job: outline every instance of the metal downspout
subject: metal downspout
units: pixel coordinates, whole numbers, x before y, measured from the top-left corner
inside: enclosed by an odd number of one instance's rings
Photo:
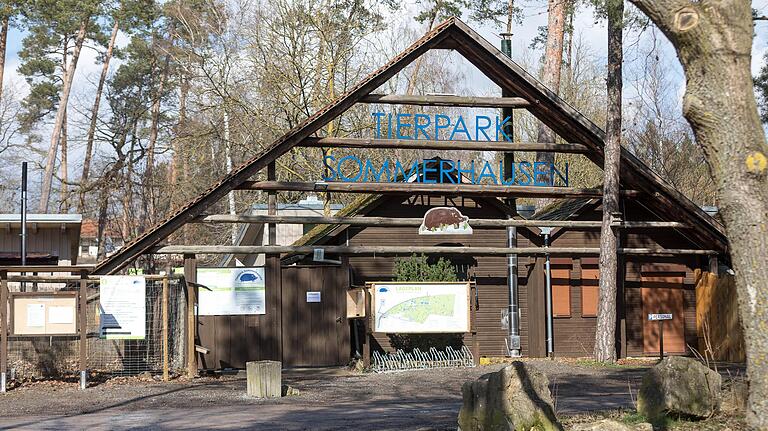
[[[553,322],[552,299],[551,272],[551,266],[550,255],[547,251],[545,255],[546,260],[545,265],[546,291],[545,289],[546,303],[546,339],[547,357],[553,357]],[[541,231],[544,236],[544,244],[545,248],[549,248],[549,241],[552,228],[541,228]]]
[[[507,278],[509,298],[508,300],[507,321],[508,330],[507,345],[508,352],[511,357],[521,357],[520,334],[519,297],[518,289],[517,266],[518,258],[517,254],[507,254]],[[504,175],[505,180],[510,180],[513,174],[512,166],[514,162],[514,152],[509,152],[503,153]],[[512,33],[508,31],[502,34],[501,51],[510,58],[512,53]],[[511,248],[517,247],[517,227],[507,227],[507,246]],[[511,120],[504,127],[505,134],[514,142],[514,134],[513,121]],[[509,117],[510,119],[514,118],[514,109],[505,107],[502,111],[502,119]],[[513,198],[507,200],[506,204],[516,211],[516,202]],[[502,97],[512,97],[515,96],[506,90],[502,90]]]

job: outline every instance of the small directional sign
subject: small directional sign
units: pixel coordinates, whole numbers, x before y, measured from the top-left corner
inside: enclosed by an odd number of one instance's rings
[[[671,320],[674,318],[673,317],[672,313],[662,313],[658,314],[648,314],[648,320],[651,321]]]

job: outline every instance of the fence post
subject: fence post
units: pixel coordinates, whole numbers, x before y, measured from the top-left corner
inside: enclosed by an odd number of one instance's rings
[[[7,316],[8,304],[8,290],[7,271],[0,271],[0,333],[1,331],[0,339],[0,392],[5,393],[7,380],[6,382],[8,359],[8,320]]]
[[[196,271],[196,258],[194,254],[184,254],[184,275],[186,284],[187,300],[187,367],[188,376],[192,378],[197,375],[196,346],[196,337],[197,325],[195,307],[197,300]]]
[[[163,326],[162,330],[163,368],[163,381],[169,381],[169,337],[168,333],[169,329],[168,313],[169,303],[169,276],[167,273],[162,282],[162,314]]]
[[[80,337],[79,350],[80,376],[80,389],[86,389],[87,383],[87,273],[81,270],[80,277],[81,275],[79,293],[79,333]]]
[[[371,365],[371,351],[372,329],[373,320],[372,315],[371,293],[370,289],[371,285],[367,285],[364,291],[365,297],[365,316],[363,320],[364,326],[363,364],[367,370]]]

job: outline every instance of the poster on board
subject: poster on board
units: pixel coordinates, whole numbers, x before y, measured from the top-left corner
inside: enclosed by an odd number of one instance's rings
[[[374,323],[374,332],[393,333],[461,333],[469,331],[469,297],[470,287],[469,283],[376,283],[371,285]]]
[[[129,339],[140,340],[145,338],[146,332],[146,284],[144,276],[101,276],[100,281],[100,297],[99,301],[100,323],[100,337],[108,339]]]
[[[241,315],[266,314],[265,297],[265,275],[263,267],[235,267],[231,268],[197,268],[197,283],[201,285],[198,291],[198,315]]]

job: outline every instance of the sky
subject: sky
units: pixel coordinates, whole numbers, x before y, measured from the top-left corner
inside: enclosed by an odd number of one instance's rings
[[[517,0],[517,5],[523,9],[523,22],[515,25],[513,31],[513,58],[518,59],[525,54],[529,60],[539,58],[542,52],[530,53],[528,47],[537,34],[540,26],[545,26],[547,22],[546,0]],[[97,51],[86,47],[82,53],[77,69],[70,106],[86,107],[92,105],[92,93],[102,67],[97,61]],[[604,21],[596,19],[591,8],[583,6],[578,9],[574,22],[577,38],[581,38],[603,65],[606,61],[607,43],[606,25]],[[22,97],[28,92],[27,84],[17,71],[19,64],[18,52],[24,35],[16,29],[12,29],[9,35],[5,72],[5,85],[14,86]],[[685,79],[681,68],[670,43],[660,34],[659,50],[668,63],[672,82],[678,89],[676,104],[681,105]],[[768,21],[757,21],[752,53],[752,71],[755,76],[764,63],[764,56],[768,48]],[[649,43],[651,36],[649,31],[639,34],[633,31],[625,35],[625,81],[630,77],[638,59],[632,47]],[[468,89],[474,95],[491,95],[496,86],[467,62],[463,62]],[[495,46],[499,46],[501,28],[488,24],[481,25],[475,22],[464,20]],[[405,10],[394,13],[385,20],[394,28],[418,14],[418,3],[406,4]],[[74,176],[79,171],[83,156],[83,144],[73,139],[73,147],[70,154],[70,168]],[[84,112],[69,112],[71,135],[76,138],[85,134],[79,128],[86,127]],[[751,5],[762,15],[768,15],[768,0],[756,0]],[[632,99],[634,91],[632,85],[625,85],[625,102]],[[128,36],[120,33],[117,43],[120,47],[128,44]],[[43,129],[40,132],[46,147],[48,133]],[[110,68],[112,73],[117,67],[120,61],[113,61]],[[416,23],[417,28],[426,31],[423,25]],[[31,174],[30,181],[38,179]],[[627,3],[627,9],[633,8]]]

